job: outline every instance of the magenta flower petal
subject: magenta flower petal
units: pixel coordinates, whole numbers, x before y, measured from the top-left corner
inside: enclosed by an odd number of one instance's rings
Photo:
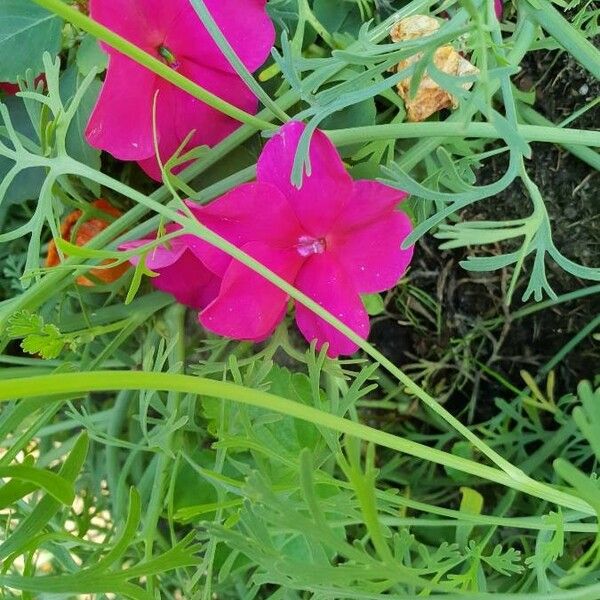
[[[182,244],[173,246],[173,241],[160,245],[148,252],[145,261],[146,266],[151,270],[156,271],[172,265],[178,261],[186,250],[186,246]],[[138,240],[130,241],[119,245],[119,250],[128,251],[143,247],[156,240],[154,238],[146,238]],[[135,266],[140,262],[140,255],[135,255],[128,260]],[[170,245],[170,248],[165,247],[167,243]]]
[[[284,316],[288,298],[287,294],[261,276],[234,259],[227,269],[223,278],[219,294],[215,300],[200,313],[199,321],[205,328],[215,333],[235,339],[259,341],[268,336],[274,329]],[[274,248],[262,242],[250,242],[242,247],[243,250],[288,281],[293,281],[302,263],[301,257],[293,250],[285,250]]]
[[[158,271],[158,276],[151,279],[152,285],[157,289],[173,295],[178,302],[194,309],[201,310],[212,302],[219,294],[220,279],[214,276],[190,250],[184,250],[176,262],[158,269],[149,265],[150,269]]]
[[[159,90],[156,103],[156,124],[158,144],[161,160],[164,164],[173,156],[185,138],[194,130],[194,134],[183,151],[185,152],[200,145],[213,146],[239,127],[239,123],[180,89],[165,81],[158,80],[155,88]],[[210,91],[250,113],[255,113],[258,101],[242,80],[231,74],[189,65],[182,65],[181,72]],[[153,150],[152,155],[138,162],[143,170],[155,180],[161,180],[161,172]],[[174,170],[178,172],[187,165],[182,165]]]
[[[361,337],[366,339],[369,332],[369,319],[359,295],[351,279],[331,252],[312,256],[302,267],[294,283],[298,289],[317,302],[357,333]],[[324,342],[329,342],[328,356],[334,358],[341,354],[352,354],[359,348],[356,344],[301,304],[296,302],[296,322],[301,332],[307,340],[317,339],[317,349],[320,349]]]
[[[503,12],[503,0],[495,0],[495,10],[496,16],[499,20],[502,16]]]
[[[197,219],[208,228],[238,247],[253,241],[263,241],[275,247],[293,246],[289,241],[298,238],[301,234],[301,229],[295,214],[286,198],[274,186],[257,182],[241,185],[205,206],[200,206],[192,202],[187,203]],[[215,273],[222,276],[232,260],[230,256],[207,243],[200,242],[194,251],[207,267]]]
[[[346,171],[338,153],[329,139],[321,131],[316,131],[312,137],[309,154],[312,170],[310,176],[304,175],[302,187],[298,189],[292,186],[290,179],[294,158],[300,137],[306,126],[302,123],[292,121],[283,126],[277,134],[267,142],[257,164],[257,179],[261,182],[272,183],[286,196],[291,203],[303,227],[313,236],[322,236],[327,233],[342,210],[351,193],[352,187],[352,179]]]
[[[95,20],[110,28],[114,32],[147,51],[153,50],[163,42],[165,25],[173,22],[175,15],[173,6],[176,2],[170,3],[163,0],[90,0],[90,16]],[[102,43],[103,48],[110,54],[118,54],[118,52],[109,45]]]
[[[407,193],[372,180],[358,180],[353,182],[353,189],[350,197],[336,223],[336,230],[349,230],[356,226],[361,226],[378,218],[382,215],[386,215],[407,198]]]
[[[192,130],[196,132],[188,147],[216,144],[240,126],[239,122],[204,104],[105,45],[110,58],[106,80],[86,132],[89,143],[123,160],[137,160],[151,177],[160,180],[160,170],[155,159],[152,125],[153,100],[156,91],[160,91],[157,101],[157,130],[158,148],[162,161],[166,162]],[[216,95],[247,112],[255,113],[258,105],[257,100],[219,51],[188,0],[90,0],[92,17]],[[207,6],[237,54],[250,70],[255,70],[267,57],[274,38],[274,27],[266,14],[266,0],[208,0]]]
[[[147,107],[152,105],[156,76],[128,58],[118,54],[111,55],[105,81],[101,90],[99,98],[86,128],[86,137],[90,145],[107,151],[117,158],[124,160],[137,160],[154,154],[152,134],[152,116]]]
[[[396,285],[412,259],[413,249],[401,250],[401,243],[412,230],[411,222],[405,214],[395,210],[396,205],[407,197],[406,193],[374,181],[355,181],[353,193],[343,212],[340,216],[333,231],[327,237],[328,248],[334,253],[360,293],[372,293],[386,290]]]
[[[205,4],[221,31],[245,66],[252,72],[259,68],[265,61],[275,41],[275,29],[265,10],[266,0],[225,0],[205,0]],[[165,39],[164,44],[173,50],[174,54],[211,68],[233,73],[233,69],[215,44],[207,30],[198,21],[198,17],[189,1],[187,7],[180,12]]]
[[[185,234],[162,244],[151,250],[145,258],[145,265],[159,276],[151,278],[152,284],[155,288],[173,295],[178,302],[196,309],[201,309],[208,305],[218,294],[220,283],[220,279],[207,269],[192,251],[199,239],[193,236]],[[146,245],[156,238],[146,238],[124,243],[119,246],[119,250],[132,250]],[[166,229],[170,233],[180,228],[177,224],[169,224]],[[138,255],[129,259],[133,265],[137,265],[140,259]]]
[[[344,234],[332,236],[331,250],[336,256],[356,288],[361,293],[373,293],[386,290],[395,286],[408,267],[413,255],[413,246],[405,250],[401,249],[401,243],[412,230],[412,225],[406,214],[391,210],[387,215],[362,226],[358,226]]]

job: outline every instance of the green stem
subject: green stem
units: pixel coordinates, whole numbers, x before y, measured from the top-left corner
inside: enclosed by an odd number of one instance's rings
[[[152,559],[155,539],[158,531],[158,524],[163,510],[165,499],[164,492],[171,476],[174,461],[173,457],[177,452],[177,444],[173,444],[176,437],[175,431],[170,431],[165,442],[170,451],[160,453],[157,460],[156,470],[150,498],[146,512],[142,534],[144,539],[145,549],[144,555],[146,562]],[[185,363],[185,307],[181,305],[174,305],[167,310],[166,319],[170,332],[177,338],[177,342],[169,356],[169,366],[172,370],[176,365],[182,370]],[[176,420],[180,405],[180,394],[173,392],[168,394],[167,409],[170,420]],[[148,578],[148,592],[153,594],[155,582],[153,578]]]
[[[165,373],[125,371],[93,371],[81,373],[69,373],[0,381],[0,403],[20,398],[120,390],[156,390],[198,395],[228,400],[277,412],[360,439],[451,468],[515,489],[553,503],[591,515],[595,512],[585,501],[547,485],[533,480],[515,479],[500,470],[409,440],[373,428],[269,393],[231,383],[184,375]]]
[[[600,79],[600,51],[561,15],[548,0],[536,0],[535,2],[525,1],[519,3],[519,9],[523,11],[551,35],[583,66],[598,79]]]
[[[450,122],[403,123],[368,126],[325,131],[336,146],[342,146],[379,140],[403,139],[408,138],[443,137],[481,138],[498,139],[498,131],[494,125],[487,123],[478,123]],[[555,126],[525,125],[519,125],[517,129],[526,141],[557,143],[564,145],[571,145],[595,147],[600,147],[600,133],[592,130],[568,129],[562,129]]]
[[[66,4],[60,0],[32,0],[36,3],[104,42],[121,53],[208,105],[238,121],[255,127],[260,130],[265,129],[269,130],[276,129],[274,125],[246,112],[215,95],[182,75],[158,58],[151,55],[119,35]]]
[[[568,143],[565,141],[559,141],[558,143],[575,156],[588,164],[595,169],[600,171],[600,155],[599,153],[584,146]],[[519,113],[522,118],[530,124],[534,125],[557,128],[557,126],[536,111],[528,105],[520,103],[518,107]]]
[[[227,59],[238,75],[248,87],[271,113],[280,120],[285,123],[289,120],[289,116],[281,108],[265,91],[256,81],[234,50],[227,39],[223,34],[207,8],[204,0],[190,0],[193,7],[215,43]]]

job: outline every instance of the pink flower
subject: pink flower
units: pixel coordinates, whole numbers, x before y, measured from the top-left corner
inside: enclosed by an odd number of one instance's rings
[[[369,333],[369,320],[359,294],[379,292],[395,286],[411,261],[412,249],[401,250],[401,244],[412,228],[409,218],[395,208],[407,195],[403,192],[373,181],[353,181],[346,171],[336,150],[324,133],[318,131],[313,135],[310,147],[311,176],[305,175],[301,189],[293,188],[290,179],[295,153],[305,125],[290,121],[266,145],[258,161],[256,182],[242,185],[204,207],[188,204],[199,221],[261,262],[321,305],[365,339]],[[199,314],[200,323],[209,330],[230,338],[258,341],[267,337],[284,317],[289,299],[287,294],[258,274],[209,244],[201,242],[195,246],[195,254],[209,270],[223,279],[218,294]],[[317,339],[318,348],[328,341],[330,357],[356,352],[357,345],[302,305],[296,303],[296,322],[307,340]],[[189,277],[181,273],[182,280],[190,281]]]
[[[159,275],[152,278],[152,283],[157,289],[173,295],[178,302],[198,310],[205,308],[219,293],[220,279],[205,267],[195,254],[196,249],[200,240],[194,236],[185,234],[172,239],[149,251],[145,259],[145,266]],[[156,236],[125,243],[118,247],[122,250],[132,250],[146,245],[156,240]],[[178,224],[169,224],[166,228],[167,235],[182,228]],[[137,265],[140,257],[136,256],[131,259],[132,264]]]
[[[238,122],[201,102],[105,44],[109,60],[106,78],[86,131],[87,140],[93,146],[107,151],[120,160],[136,160],[151,177],[160,180],[160,170],[156,160],[153,141],[152,110],[155,93],[159,91],[157,101],[157,129],[159,153],[163,162],[170,158],[191,131],[196,130],[186,149],[205,144],[213,146],[240,126]],[[90,11],[93,18],[146,51],[161,59],[182,74],[227,101],[248,112],[256,113],[257,99],[237,75],[213,41],[188,0],[90,0]],[[205,0],[208,8],[223,33],[247,68],[253,72],[265,61],[274,42],[274,28],[266,13],[266,0]]]

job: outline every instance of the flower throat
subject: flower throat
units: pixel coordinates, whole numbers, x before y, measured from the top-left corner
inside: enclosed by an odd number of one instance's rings
[[[167,47],[163,45],[160,45],[157,50],[159,55],[164,61],[167,65],[176,70],[180,65],[179,61],[176,58],[172,51]]]

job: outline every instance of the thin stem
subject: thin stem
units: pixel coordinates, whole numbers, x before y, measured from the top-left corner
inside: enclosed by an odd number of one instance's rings
[[[598,79],[600,79],[600,51],[561,15],[548,0],[536,0],[536,2],[519,2],[519,9],[540,25],[544,29],[560,44],[583,66]]]
[[[477,123],[447,122],[403,123],[379,125],[332,130],[326,132],[335,145],[342,146],[379,140],[433,137],[450,137],[499,139],[497,129],[494,125],[487,123]],[[562,129],[555,126],[527,125],[518,125],[517,130],[526,141],[557,143],[564,145],[570,145],[594,147],[600,147],[600,133],[592,130],[568,129]]]
[[[568,143],[562,140],[557,142],[572,154],[581,160],[585,162],[595,169],[600,170],[600,153],[583,146]],[[549,128],[557,126],[536,111],[531,107],[523,103],[519,103],[518,107],[519,113],[523,120],[532,125],[544,126]]]
[[[321,426],[413,456],[465,472],[537,497],[552,503],[593,515],[594,511],[584,500],[558,490],[546,484],[531,480],[516,480],[500,470],[409,440],[373,428],[320,410],[307,405],[273,395],[257,389],[249,388],[231,383],[184,375],[152,372],[120,371],[92,371],[83,373],[67,373],[0,381],[0,402],[23,398],[117,390],[156,390],[182,393],[224,399],[273,411]]]
[[[289,120],[289,116],[281,108],[266,92],[256,81],[234,50],[227,39],[223,34],[207,8],[204,0],[190,0],[193,7],[215,43],[227,59],[238,75],[248,87],[271,113],[280,120],[285,123]]]

